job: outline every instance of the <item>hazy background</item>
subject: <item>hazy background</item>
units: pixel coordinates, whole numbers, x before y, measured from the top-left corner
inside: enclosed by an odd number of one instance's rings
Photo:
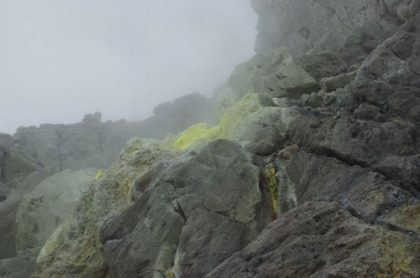
[[[72,123],[81,121],[85,114],[100,111],[103,115],[103,120],[139,120],[152,115],[152,109],[158,104],[192,92],[200,92],[208,96],[212,94],[214,87],[226,80],[235,65],[251,57],[253,53],[257,17],[251,8],[249,0],[29,0],[0,0],[0,132],[14,133],[18,126],[38,125],[42,123]]]

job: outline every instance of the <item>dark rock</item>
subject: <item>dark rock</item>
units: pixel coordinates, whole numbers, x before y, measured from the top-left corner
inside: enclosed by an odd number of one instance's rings
[[[347,71],[347,64],[335,54],[331,52],[325,52],[320,54],[310,55],[305,55],[297,58],[297,63],[304,68],[304,70],[314,77],[318,82],[321,78],[325,78],[340,75],[339,74]]]
[[[361,103],[354,111],[354,114],[356,118],[364,120],[374,120],[378,115],[379,117],[380,112],[379,108],[373,105],[365,103]]]
[[[318,128],[311,127],[310,122],[306,117],[300,116],[291,125],[289,131],[291,141],[309,150],[319,154],[333,156],[349,164],[371,165],[379,161],[384,157],[390,155],[412,155],[416,153],[416,146],[415,141],[412,135],[414,131],[413,127],[406,123],[398,121],[382,123],[367,121],[359,121],[351,117],[344,117],[334,120],[329,120],[325,122]]]
[[[367,224],[354,217],[336,203],[320,202],[308,202],[284,215],[272,223],[246,247],[229,258],[209,273],[205,278],[242,277],[253,277],[257,278],[272,277],[374,277],[379,274],[388,277],[418,277],[420,273],[420,261],[416,254],[418,245],[417,240],[404,233],[390,231],[382,227]]]
[[[351,166],[329,157],[313,155],[299,152],[292,157],[286,169],[288,179],[292,182],[298,204],[302,204],[307,201],[338,201],[344,207],[348,209],[354,214],[368,222],[373,221],[377,216],[385,213],[390,209],[415,201],[414,197],[404,190],[395,185],[380,174],[359,166]]]
[[[144,138],[151,138],[162,139],[170,132],[176,133],[184,130],[196,123],[203,122],[211,124],[215,123],[214,110],[214,106],[213,101],[198,93],[192,93],[176,99],[171,102],[167,102],[160,104],[153,110],[154,116],[142,121],[139,130],[142,134],[138,135]]]
[[[177,277],[202,277],[228,257],[229,254],[233,254],[248,243],[249,239],[249,228],[244,222],[234,221],[225,215],[216,213],[201,209],[197,209],[193,211],[181,233],[180,239],[174,271]]]
[[[245,148],[252,153],[263,156],[273,153],[278,149],[282,148],[282,145],[286,142],[283,136],[279,134],[279,132],[273,127],[265,127],[258,131],[254,136],[251,141]]]
[[[343,88],[347,85],[353,80],[356,75],[356,72],[352,72],[348,73],[335,76],[327,77],[322,78],[320,81],[321,88],[327,92],[330,92],[335,90],[339,88]]]
[[[420,88],[419,76],[416,72],[416,64],[419,54],[420,39],[416,34],[404,32],[396,32],[393,36],[386,40],[371,53],[363,63],[360,70],[362,74],[369,74],[375,78],[390,84],[395,85],[407,86]],[[412,64],[412,68],[408,66]]]

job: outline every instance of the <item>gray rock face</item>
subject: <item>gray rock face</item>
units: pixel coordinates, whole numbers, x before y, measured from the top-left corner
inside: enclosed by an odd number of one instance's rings
[[[415,277],[420,275],[420,260],[410,256],[418,244],[416,240],[407,235],[394,231],[390,231],[383,227],[367,224],[354,217],[336,203],[320,202],[307,202],[274,221],[245,248],[235,254],[209,273],[205,278],[232,278],[247,277],[252,278],[275,277],[375,277],[382,273],[386,277]],[[398,249],[399,256],[397,261],[387,255],[394,252],[394,248]]]
[[[265,93],[273,97],[283,97],[298,98],[303,94],[319,90],[319,84],[315,81],[313,77],[306,72],[293,57],[288,49],[284,48],[276,48],[272,52],[256,55],[248,61],[236,67],[229,80],[229,84],[235,93],[241,97],[249,91]]]
[[[345,46],[349,49],[343,54],[356,60],[359,54],[369,54],[380,41],[390,36],[398,29],[416,29],[419,24],[419,4],[417,0],[400,1],[374,0],[349,1],[291,0],[282,1],[274,0],[251,0],[252,6],[259,16],[258,27],[257,25],[258,34],[255,48],[257,53],[264,53],[280,46],[285,46],[292,50],[295,55],[301,55],[307,53],[317,53],[325,51],[331,51],[336,52]]]
[[[384,213],[384,208],[391,209],[398,207],[404,204],[416,202],[416,198],[393,182],[388,180],[382,175],[374,171],[362,167],[358,165],[351,166],[330,157],[320,156],[299,152],[294,155],[287,166],[286,171],[288,178],[293,184],[298,204],[302,204],[307,201],[337,201],[345,208],[364,221],[369,222],[375,221],[376,217]]]
[[[88,186],[94,179],[97,170],[93,169],[84,169],[75,171],[67,170],[57,173],[41,182],[34,190],[27,194],[21,201],[17,212],[16,221],[17,225],[16,238],[16,247],[18,251],[38,247],[42,247],[46,241],[58,226],[65,220],[72,215],[77,202],[88,188]]]
[[[230,254],[242,248],[256,232],[256,206],[261,200],[261,194],[258,185],[259,169],[250,162],[250,157],[238,144],[225,140],[218,140],[209,144],[194,158],[184,163],[174,165],[167,172],[164,178],[145,194],[135,201],[134,205],[118,215],[108,220],[101,229],[101,240],[104,244],[105,261],[110,265],[112,277],[158,277],[173,267],[176,277],[201,277],[222,261]],[[126,227],[121,230],[121,223],[130,223],[130,225],[122,224]]]
[[[123,120],[116,122],[101,122],[101,113],[88,114],[83,118],[82,122],[69,125],[59,125],[45,124],[38,127],[22,127],[12,136],[5,134],[0,134],[0,216],[3,221],[0,224],[0,258],[7,258],[16,255],[16,218],[16,210],[22,197],[33,189],[45,178],[64,169],[78,170],[92,167],[105,169],[118,159],[121,150],[129,139],[136,136],[149,137],[163,137],[166,133],[181,131],[197,121],[211,121],[212,104],[210,100],[196,93],[176,99],[167,109],[155,108],[156,115],[144,121],[130,123]]]
[[[419,219],[420,201],[419,56],[420,1],[366,0],[349,2],[334,0],[253,0],[253,7],[260,16],[257,44],[258,54],[248,62],[238,66],[219,95],[219,107],[224,111],[243,96],[259,100],[259,105],[251,105],[254,116],[245,115],[249,107],[240,106],[234,114],[243,120],[231,140],[205,141],[199,152],[183,152],[168,143],[138,139],[130,141],[117,163],[92,185],[82,198],[73,217],[59,226],[44,246],[32,274],[36,277],[241,277],[419,277],[420,223]],[[236,123],[232,116],[223,127],[228,134]],[[164,104],[154,112],[163,116],[171,104]],[[250,90],[260,92],[259,96],[246,93]]]
[[[120,152],[131,137],[154,138],[162,138],[169,132],[179,132],[200,121],[208,122],[212,120],[213,110],[211,101],[197,92],[174,100],[173,103],[162,104],[155,108],[155,116],[140,122],[127,122],[123,120],[116,122],[101,122],[101,116],[100,112],[86,115],[81,123],[66,125],[43,124],[38,128],[34,127],[20,128],[13,137],[13,145],[19,145],[21,150],[41,167],[50,168],[57,172],[66,169],[78,170],[91,167],[100,168],[106,168],[117,160]],[[17,167],[22,171],[26,168],[19,164]]]

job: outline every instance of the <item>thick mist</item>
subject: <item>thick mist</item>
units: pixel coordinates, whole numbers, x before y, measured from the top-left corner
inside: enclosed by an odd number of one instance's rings
[[[153,108],[158,104],[192,92],[201,92],[209,97],[217,85],[226,80],[235,65],[248,59],[253,53],[257,17],[250,7],[249,1],[239,0],[176,0],[131,0],[127,1],[105,0],[77,0],[57,1],[53,0],[21,1],[5,0],[0,2],[0,31],[2,35],[0,47],[0,89],[1,95],[0,132],[13,133],[18,126],[38,125],[42,123],[68,123],[79,122],[85,114],[101,111],[105,120],[140,120],[152,115]]]

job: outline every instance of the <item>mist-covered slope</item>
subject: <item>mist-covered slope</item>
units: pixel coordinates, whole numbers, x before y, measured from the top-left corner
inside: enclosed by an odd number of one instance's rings
[[[118,160],[86,187],[75,207],[74,213],[57,228],[39,252],[30,277],[409,277],[420,277],[420,139],[420,38],[418,29],[420,18],[420,1],[360,1],[252,0],[252,5],[260,17],[256,46],[257,54],[244,64],[238,65],[216,97],[217,125],[195,124],[181,133],[158,140],[133,138],[127,143]],[[13,261],[0,260],[0,266],[12,276],[16,261],[36,257],[27,249]],[[165,114],[167,107],[163,106],[157,109]]]
[[[175,133],[183,130],[192,124],[200,121],[213,122],[213,106],[212,101],[196,92],[162,104],[155,108],[154,116],[139,122],[128,122],[124,120],[113,122],[102,122],[100,113],[86,115],[80,123],[65,125],[44,124],[39,127],[20,127],[14,135],[0,134],[0,216],[2,220],[0,224],[0,258],[11,258],[24,249],[39,247],[46,241],[26,244],[34,238],[43,238],[52,234],[43,234],[43,228],[41,223],[32,222],[21,225],[16,225],[16,218],[18,207],[23,202],[38,204],[29,206],[28,210],[39,208],[40,213],[38,217],[42,217],[42,207],[49,201],[43,201],[43,193],[32,196],[26,194],[37,188],[43,180],[58,172],[54,182],[59,189],[61,184],[68,184],[67,179],[73,180],[75,185],[73,190],[77,197],[80,193],[77,183],[87,178],[83,171],[77,172],[88,168],[92,171],[104,170],[117,160],[121,151],[129,139],[136,136],[147,138],[162,138],[169,133]],[[63,206],[60,213],[56,213],[54,228],[60,224],[66,215],[71,214],[76,201],[63,192],[56,191],[55,195],[48,191],[44,192],[52,198],[56,198],[55,202],[74,203],[69,207]],[[23,234],[31,234],[20,241],[15,239]],[[89,178],[91,182],[95,174]],[[74,201],[65,200],[67,197]],[[68,171],[61,175],[63,170]]]

